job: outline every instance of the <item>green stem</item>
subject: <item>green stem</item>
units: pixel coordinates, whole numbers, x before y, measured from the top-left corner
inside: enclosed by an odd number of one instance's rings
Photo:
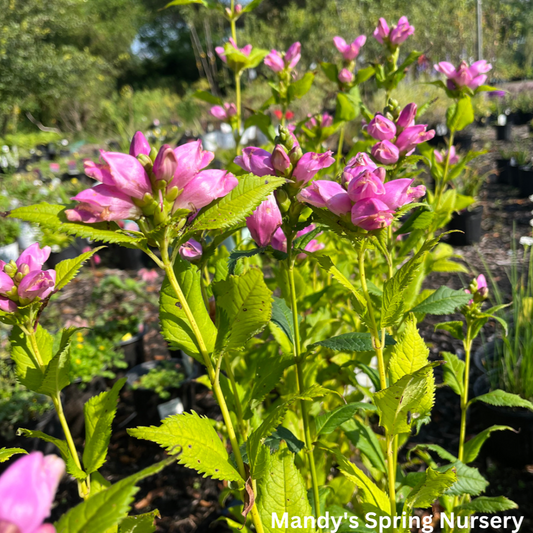
[[[454,130],[451,130],[447,146],[447,152],[443,174],[440,184],[436,183],[436,206],[435,211],[438,211],[444,190],[447,177],[449,171],[450,161],[450,150],[453,145],[454,137]]]
[[[241,92],[241,72],[235,72],[235,80],[236,98],[237,120],[236,150],[237,154],[241,153],[240,152],[241,128],[242,126],[242,115]]]
[[[460,434],[458,459],[463,462],[464,454],[464,447],[466,432],[466,418],[468,406],[469,380],[470,359],[472,343],[470,327],[469,325],[467,328],[467,335],[464,342],[465,354],[465,372],[463,386],[463,393],[461,396],[461,417]]]
[[[292,256],[292,247],[293,235],[287,238],[289,284],[290,288],[291,308],[293,318],[294,340],[294,355],[296,363],[297,375],[297,384],[299,393],[304,393],[304,388],[303,363],[301,360],[301,346],[298,314],[296,292],[294,277],[294,260]],[[309,418],[307,406],[305,399],[300,401],[304,431],[305,442],[307,451],[313,493],[315,517],[318,521],[320,514],[320,505],[318,479],[313,451],[313,444],[311,436]]]
[[[227,375],[228,378],[232,387],[236,409],[236,413],[240,431],[244,442],[247,438],[247,428],[244,419],[242,407],[239,396],[236,382],[230,362],[228,353],[224,352],[223,356]]]
[[[215,368],[213,366],[211,359],[201,332],[182,290],[176,277],[168,253],[169,242],[168,227],[165,233],[164,241],[160,246],[162,261],[164,266],[164,270],[173,289],[184,312],[195,337],[200,353],[204,361],[211,384],[216,398],[222,413],[239,472],[245,483],[248,476],[247,476],[239,446],[231,418],[220,384]],[[263,526],[255,503],[251,511],[252,519],[258,533],[263,533]],[[243,502],[245,492],[243,490]]]
[[[337,150],[337,157],[335,165],[335,174],[337,174],[339,169],[341,158],[342,160],[342,153],[344,141],[345,132],[345,128],[344,124],[341,128],[339,135],[338,145]]]
[[[63,408],[59,391],[52,396],[52,400],[65,436],[68,448],[76,466],[82,471],[83,471],[76,447],[73,440],[71,432],[64,414]],[[44,362],[41,356],[35,333],[33,333],[33,328],[30,328],[28,334],[34,353],[42,371],[44,371]],[[78,487],[80,496],[84,499],[89,498],[89,489],[88,482],[78,480]]]

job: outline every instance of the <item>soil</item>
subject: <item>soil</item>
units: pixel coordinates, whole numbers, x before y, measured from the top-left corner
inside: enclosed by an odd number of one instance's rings
[[[161,533],[196,533],[208,531],[226,531],[225,526],[215,520],[227,512],[228,503],[220,504],[219,497],[224,487],[223,483],[205,478],[178,464],[171,464],[162,473],[140,482],[133,513],[142,513],[158,509],[162,517],[157,523],[157,531]],[[484,261],[490,266],[491,274],[504,294],[511,294],[506,272],[511,264],[511,238],[531,234],[530,220],[533,201],[517,197],[519,192],[510,187],[487,182],[480,192],[480,202],[484,208],[482,225],[484,234],[479,245],[454,249],[471,272],[485,272]],[[162,459],[164,454],[159,446],[129,437],[126,430],[146,423],[134,411],[131,390],[124,389],[121,395],[110,444],[108,460],[101,471],[108,480],[114,482]],[[490,483],[486,495],[504,495],[515,501],[521,508],[513,514],[525,515],[522,532],[533,531],[533,465],[518,469],[496,464],[482,453],[475,464]],[[448,388],[439,387],[431,422],[409,441],[409,446],[425,442],[438,444],[456,455],[457,449],[460,414],[458,397]],[[526,126],[513,127],[513,143],[496,142],[494,128],[473,128],[474,150],[490,149],[476,161],[476,168],[494,179],[499,150],[527,150],[531,155],[533,141]],[[462,356],[462,344],[443,331],[433,331],[436,323],[457,318],[453,316],[428,316],[420,326],[422,335],[430,345],[431,359],[440,359],[442,351],[450,351]],[[79,308],[75,302],[85,302],[95,280],[90,276],[81,276],[70,284],[58,302],[62,321],[79,319]],[[146,303],[145,360],[170,358],[166,343],[158,332],[157,309]],[[192,393],[192,408],[200,414],[221,420],[220,412],[210,392],[199,384]],[[60,485],[52,518],[56,519],[78,502],[76,482],[66,479]],[[434,273],[426,282],[425,288],[436,288],[443,285],[458,289],[466,285],[470,277],[454,273]],[[473,349],[494,335],[496,324],[488,323]],[[22,445],[29,449],[45,449],[43,444],[18,439],[8,445]],[[479,432],[473,410],[468,423],[467,436],[473,436]],[[161,282],[161,278],[149,284],[148,291],[155,295]],[[111,272],[101,268],[93,274],[100,277]],[[79,448],[83,443],[81,430],[76,438]],[[442,383],[440,370],[437,368],[437,382]],[[95,382],[96,389],[107,384]],[[123,277],[122,271],[111,271]]]

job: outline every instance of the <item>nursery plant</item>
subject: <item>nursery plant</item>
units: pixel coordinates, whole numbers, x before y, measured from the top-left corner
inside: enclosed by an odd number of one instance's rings
[[[463,171],[472,154],[454,162],[453,135],[473,121],[471,96],[483,90],[488,63],[437,66],[449,79],[438,84],[452,101],[448,111],[449,142],[446,154],[426,156],[423,146],[435,133],[419,121],[421,107],[413,102],[402,108],[393,98],[395,88],[419,54],[400,50],[414,30],[404,16],[392,27],[382,18],[373,36],[383,45],[383,59],[355,73],[355,59],[364,39],[334,41],[342,57],[342,66],[321,66],[338,87],[337,110],[329,127],[325,115],[299,127],[308,140],[301,143],[285,122],[291,99],[304,97],[314,73],[293,78],[301,46],[297,42],[285,54],[237,46],[235,21],[259,2],[223,9],[219,4],[201,1],[206,8],[219,9],[230,22],[233,39],[216,51],[235,73],[236,103],[225,106],[207,94],[198,95],[216,104],[233,126],[237,150],[227,169],[209,168],[215,155],[203,149],[201,141],[155,150],[140,131],[134,135],[128,154],[101,150],[99,162],[85,162],[85,173],[99,183],[75,195],[69,205],[44,202],[11,210],[5,217],[35,223],[54,232],[142,250],[165,275],[158,301],[161,331],[171,347],[192,357],[206,369],[203,381],[212,391],[222,415],[221,423],[191,412],[167,417],[157,426],[131,428],[130,436],[158,443],[170,457],[112,485],[102,474],[123,379],[85,404],[85,445],[76,447],[63,412],[61,392],[71,381],[70,361],[80,330],[64,327],[53,336],[42,324],[54,295],[63,289],[100,247],[45,270],[50,249],[36,244],[22,252],[18,260],[0,264],[0,320],[11,326],[11,355],[20,382],[30,390],[50,397],[62,425],[64,440],[26,429],[20,433],[56,444],[68,473],[77,480],[81,502],[55,522],[57,533],[154,531],[154,513],[128,517],[138,481],[175,461],[225,484],[224,496],[239,500],[223,518],[231,530],[265,532],[354,530],[402,533],[431,525],[414,510],[431,507],[438,498],[451,521],[449,532],[463,526],[454,518],[515,508],[508,498],[480,496],[488,482],[470,465],[488,435],[464,443],[471,342],[497,309],[482,310],[486,289],[479,278],[466,291],[441,287],[434,291],[421,289],[430,272],[465,270],[453,260],[453,251],[439,242],[450,213],[471,201],[447,185]],[[431,444],[413,450],[430,464],[413,473],[411,460],[402,465],[400,451],[409,445],[409,437],[430,420],[435,397],[434,367],[444,367],[446,380],[461,397],[460,448],[456,456]],[[276,75],[268,105],[245,120],[267,131],[268,145],[240,147],[243,113],[240,100],[240,80],[243,70],[256,67],[263,58]],[[446,355],[443,361],[432,361],[417,324],[428,314],[446,315],[461,310],[467,323],[449,322],[440,325],[465,342],[466,361]],[[342,127],[362,112],[370,149],[343,159]],[[374,112],[360,105],[356,85],[373,75],[387,94],[383,108]],[[322,150],[309,133],[315,127],[339,134],[337,153]],[[533,409],[533,405],[515,395],[495,391],[476,400]],[[429,164],[437,183],[433,194],[418,182],[420,160]],[[20,528],[15,510],[0,507],[0,522]],[[263,110],[275,104],[283,110],[277,131]],[[12,470],[43,458],[31,454],[12,464]],[[36,516],[42,523],[52,502],[48,499]],[[446,463],[439,466],[426,453],[435,450]],[[238,245],[230,251],[223,244],[231,236]],[[2,450],[0,457],[7,458],[21,450]],[[138,229],[121,223],[135,220]]]

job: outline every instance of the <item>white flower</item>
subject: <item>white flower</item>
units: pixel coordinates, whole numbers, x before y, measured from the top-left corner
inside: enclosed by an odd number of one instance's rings
[[[522,236],[519,241],[520,244],[524,246],[533,246],[533,237],[526,236]]]

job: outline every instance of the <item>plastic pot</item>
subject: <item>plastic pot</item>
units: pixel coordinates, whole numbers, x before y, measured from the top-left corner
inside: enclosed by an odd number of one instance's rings
[[[462,150],[467,151],[471,149],[473,144],[473,134],[466,132],[461,132],[454,137],[454,144]]]
[[[526,167],[519,167],[519,179],[520,197],[530,197],[533,193],[533,169],[530,165]]]
[[[497,184],[510,185],[509,168],[509,159],[497,159],[496,162],[498,175]]]
[[[513,157],[509,163],[509,184],[516,188],[520,188],[520,170],[517,162]]]
[[[483,449],[484,453],[504,465],[516,467],[522,467],[533,462],[533,412],[521,408],[499,407],[476,401],[476,421],[482,425],[484,429],[496,425],[503,425],[513,427],[517,432],[507,430],[493,432],[484,445]],[[481,375],[474,383],[473,392],[475,397],[485,394],[489,391],[489,378],[485,375]]]
[[[495,125],[497,140],[500,141],[511,141],[512,135],[512,125],[510,121],[507,121],[505,125]]]
[[[462,246],[471,245],[480,241],[482,233],[481,224],[483,210],[483,206],[477,206],[473,209],[454,213],[449,224],[449,230],[459,230],[464,233],[455,232],[449,235],[449,243],[454,246]]]
[[[119,350],[123,352],[125,361],[128,365],[128,368],[132,368],[143,363],[145,354],[144,349],[144,329],[126,341],[121,341],[118,345]]]

